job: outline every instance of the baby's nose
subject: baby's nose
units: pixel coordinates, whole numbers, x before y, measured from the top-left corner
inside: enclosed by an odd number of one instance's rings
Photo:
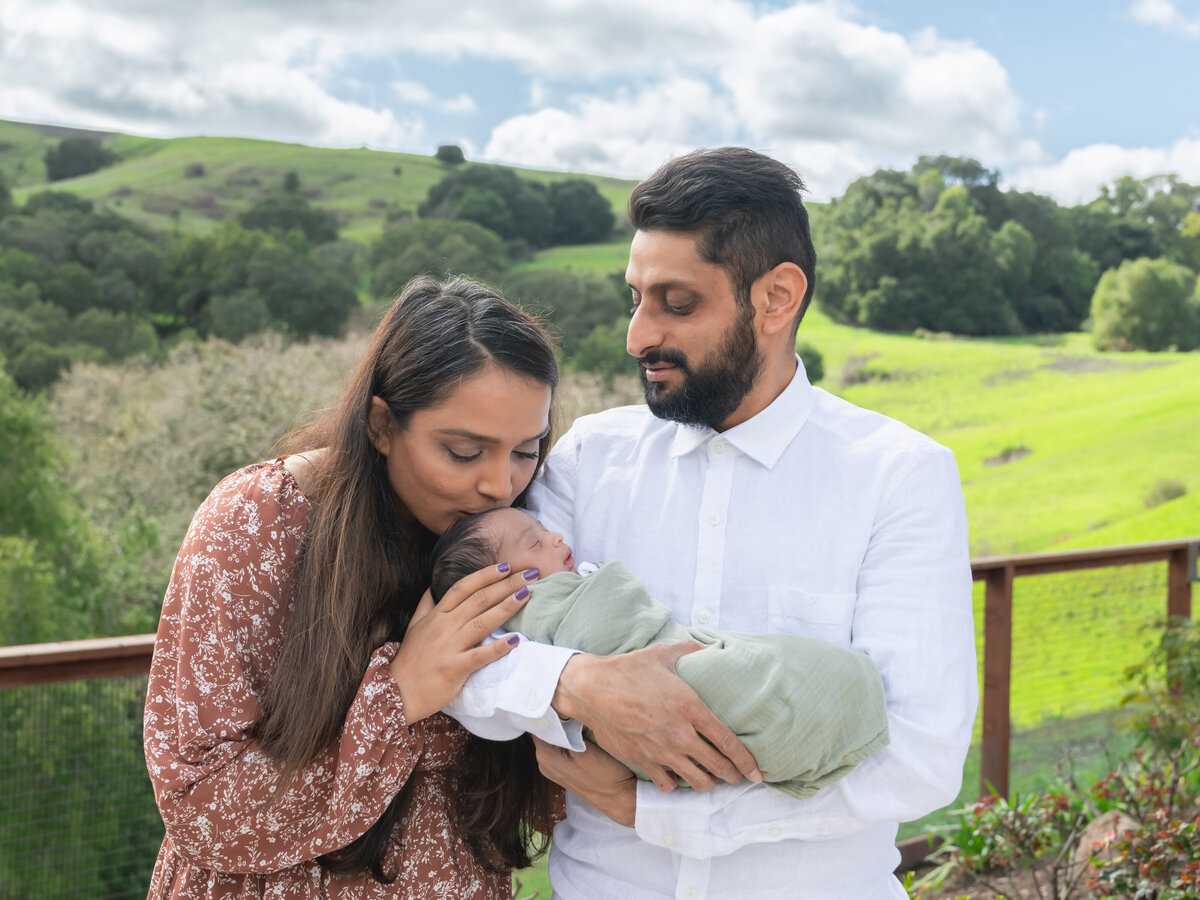
[[[562,544],[564,540],[562,533],[551,533],[550,538],[552,546],[558,546]]]

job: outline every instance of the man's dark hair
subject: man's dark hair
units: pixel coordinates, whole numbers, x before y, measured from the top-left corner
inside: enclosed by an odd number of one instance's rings
[[[729,147],[695,151],[667,162],[633,189],[628,205],[629,219],[636,230],[694,232],[698,234],[697,249],[703,259],[728,271],[738,301],[748,305],[751,286],[763,274],[783,262],[794,262],[807,276],[807,288],[793,326],[797,327],[809,304],[814,289],[816,256],[810,233],[808,214],[799,193],[805,189],[801,178],[785,164],[746,148]]]
[[[486,530],[483,523],[489,514],[498,511],[493,509],[467,516],[455,523],[443,533],[436,543],[431,554],[431,596],[435,603],[440,601],[446,592],[457,582],[468,575],[498,562],[499,547],[495,536]]]

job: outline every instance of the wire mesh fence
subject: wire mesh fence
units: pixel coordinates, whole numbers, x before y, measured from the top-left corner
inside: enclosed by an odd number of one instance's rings
[[[1130,689],[1125,670],[1144,660],[1159,639],[1165,626],[1168,569],[1165,561],[1138,565],[1123,565],[1018,577],[1013,582],[1011,678],[1009,689],[1010,740],[1008,794],[1025,794],[1052,786],[1058,779],[1073,776],[1084,784],[1110,770],[1117,760],[1130,754],[1135,739],[1122,725],[1127,713],[1121,702]],[[972,803],[981,793],[980,769],[981,705],[958,799],[940,811],[901,827],[900,838],[914,837],[951,820],[953,811]],[[983,684],[985,584],[977,580],[973,596],[981,691]]]
[[[0,900],[144,897],[163,832],[144,765],[141,734],[146,675],[140,674],[0,689]],[[1008,793],[1040,790],[1068,771],[1085,780],[1102,774],[1130,750],[1132,739],[1119,728],[1127,668],[1143,660],[1163,632],[1172,577],[1164,561],[1154,562],[1020,576],[1012,582],[1011,651],[1008,716],[1011,727],[1008,763]],[[901,826],[900,839],[917,837],[952,819],[952,811],[973,801],[980,793],[981,715],[964,771],[962,792],[954,803],[924,819]],[[985,585],[977,581],[973,597],[982,687]],[[141,665],[148,665],[149,642],[146,647]]]
[[[142,752],[142,712],[147,676],[139,675],[0,689],[0,899],[5,900],[53,900],[57,898],[144,898],[163,829],[156,810]]]

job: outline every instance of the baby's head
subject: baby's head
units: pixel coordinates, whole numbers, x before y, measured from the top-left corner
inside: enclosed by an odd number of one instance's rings
[[[467,575],[491,565],[507,561],[515,572],[537,567],[542,577],[558,572],[574,571],[575,562],[571,548],[559,533],[549,531],[536,519],[518,508],[504,507],[471,515],[457,522],[444,532],[433,550],[431,594],[437,602],[452,585]]]

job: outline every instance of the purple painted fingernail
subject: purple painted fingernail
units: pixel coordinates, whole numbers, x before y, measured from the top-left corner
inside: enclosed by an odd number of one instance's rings
[[[503,562],[497,565],[497,571],[500,573],[505,573],[509,572],[510,568],[510,564],[506,562]]]
[[[514,599],[518,601],[523,601],[529,596],[530,592],[528,586],[522,586],[514,595]]]
[[[519,642],[519,636],[515,634],[508,636],[506,643],[511,646],[516,646]]]
[[[539,568],[533,568],[526,570],[523,574],[523,578],[527,581],[534,581],[539,577],[540,573]]]

